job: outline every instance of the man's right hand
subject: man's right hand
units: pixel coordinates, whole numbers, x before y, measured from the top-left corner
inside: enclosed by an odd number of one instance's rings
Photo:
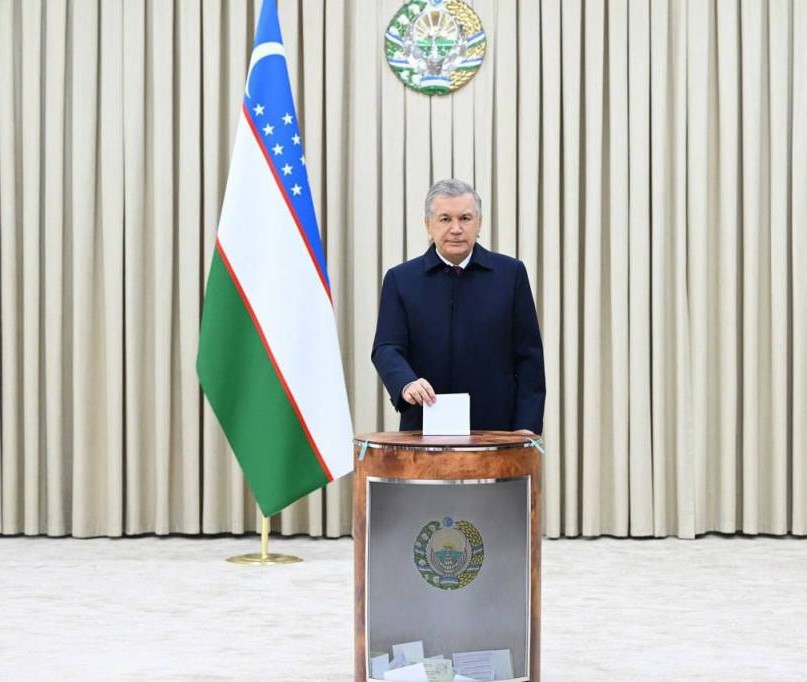
[[[402,392],[402,396],[405,401],[412,405],[432,405],[436,400],[436,395],[430,383],[425,378],[419,378],[405,386]]]

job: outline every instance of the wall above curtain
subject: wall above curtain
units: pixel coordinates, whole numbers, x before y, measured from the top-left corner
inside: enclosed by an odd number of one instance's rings
[[[397,421],[369,360],[381,279],[386,269],[426,249],[422,199],[433,180],[454,176],[475,184],[483,200],[482,244],[524,260],[536,297],[548,372],[543,498],[546,535],[693,536],[708,531],[807,535],[807,83],[807,0],[774,2],[474,0],[488,39],[485,62],[472,82],[451,96],[429,98],[405,88],[385,63],[384,31],[401,0],[279,0],[285,45],[327,257],[355,427],[358,432],[397,428]],[[259,2],[178,0],[0,0],[0,528],[4,534],[97,535],[242,532],[256,529],[257,511],[215,420],[201,398],[194,369],[200,311]],[[333,536],[350,533],[350,482],[342,480],[300,502],[273,520],[273,531]]]

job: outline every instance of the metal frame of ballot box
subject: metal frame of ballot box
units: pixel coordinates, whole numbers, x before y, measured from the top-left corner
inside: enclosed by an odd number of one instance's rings
[[[541,457],[537,442],[525,436],[503,431],[473,431],[470,436],[422,436],[420,432],[394,432],[357,435],[354,440],[355,457],[353,523],[355,570],[355,680],[370,681],[370,654],[387,651],[393,644],[422,639],[426,656],[470,651],[510,649],[513,667],[512,682],[540,680]]]

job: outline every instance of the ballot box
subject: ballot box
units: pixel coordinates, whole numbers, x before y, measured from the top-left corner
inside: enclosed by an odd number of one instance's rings
[[[459,679],[538,680],[540,668],[540,453],[538,441],[508,432],[480,431],[467,436],[424,436],[417,432],[394,432],[357,435],[355,439],[354,515],[355,567],[355,680],[418,679],[420,665],[398,673],[388,671],[412,665],[425,658],[423,666],[452,667]],[[429,663],[444,660],[451,664]]]

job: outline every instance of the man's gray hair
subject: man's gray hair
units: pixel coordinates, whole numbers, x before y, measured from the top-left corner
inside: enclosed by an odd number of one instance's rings
[[[468,184],[460,180],[454,179],[445,179],[437,182],[431,187],[426,196],[425,203],[425,217],[428,221],[432,212],[432,205],[435,198],[439,196],[458,197],[467,194],[471,194],[474,199],[477,217],[481,218],[482,212],[482,204],[481,199],[475,189]]]

